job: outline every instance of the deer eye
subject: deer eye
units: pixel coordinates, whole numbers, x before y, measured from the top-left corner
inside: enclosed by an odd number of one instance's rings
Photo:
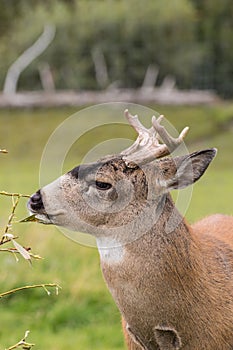
[[[102,190],[107,190],[111,188],[113,186],[109,183],[104,182],[96,181],[95,184],[97,189]]]

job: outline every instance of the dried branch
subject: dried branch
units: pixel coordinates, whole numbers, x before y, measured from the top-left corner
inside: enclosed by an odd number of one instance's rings
[[[15,236],[11,233],[8,232],[12,230],[12,222],[15,216],[15,212],[17,207],[19,203],[20,198],[24,197],[26,198],[30,197],[30,196],[19,193],[9,193],[1,190],[0,195],[9,196],[12,198],[12,207],[11,212],[9,216],[8,221],[5,228],[4,233],[0,241],[0,245],[7,244],[5,243],[12,242],[14,246],[14,248],[2,248],[1,247],[0,252],[2,251],[12,253],[14,254],[17,261],[19,260],[15,254],[16,253],[20,253],[23,258],[27,260],[31,263],[31,258],[40,259],[41,259],[41,257],[30,252],[30,248],[25,248],[19,244],[16,240],[18,237]]]
[[[6,252],[11,253],[15,255],[16,254],[22,254],[17,250],[19,249],[13,248],[0,248],[0,252]],[[39,260],[43,259],[44,258],[39,255],[35,254],[34,254],[29,251],[31,248],[30,247],[28,248],[22,247],[28,252],[29,252],[30,258],[33,258]],[[16,256],[16,260],[18,260],[17,258]]]
[[[55,86],[52,72],[50,67],[48,63],[42,63],[44,64],[40,64],[38,68],[41,82],[42,86],[45,91],[50,93],[53,92],[54,94],[55,90]]]
[[[12,238],[16,239],[19,237],[15,236],[11,235],[13,234],[4,234],[1,239],[0,244],[1,245],[5,244],[11,241]]]
[[[146,72],[143,83],[141,87],[141,90],[146,93],[150,90],[152,91],[153,90],[156,83],[157,78],[159,73],[159,69],[155,66],[151,64],[150,64],[147,69]]]
[[[17,262],[18,260],[18,259],[15,254],[18,253],[25,259],[29,261],[31,264],[31,258],[37,259],[41,259],[43,258],[38,255],[34,254],[30,251],[32,249],[29,247],[26,248],[22,246],[15,240],[19,237],[17,237],[12,234],[8,233],[5,233],[2,237],[0,241],[0,246],[10,242],[12,242],[14,246],[14,248],[0,248],[0,252],[7,252],[12,253],[15,255]],[[8,223],[5,230],[9,227],[9,225]]]
[[[107,66],[104,55],[100,47],[95,47],[91,52],[91,53],[95,68],[96,78],[97,82],[101,88],[105,88],[107,86],[108,80],[108,73]]]
[[[20,197],[19,196],[18,197],[17,196],[15,201],[13,195],[12,197],[12,203],[13,203],[11,212],[9,216],[7,224],[5,228],[4,235],[8,233],[8,232],[12,227],[12,221],[15,215],[15,211],[18,205]],[[8,238],[10,238],[9,236]],[[11,239],[13,239],[12,237]]]
[[[45,283],[47,284],[43,284],[29,285],[13,289],[6,292],[0,293],[0,299],[4,297],[15,293],[19,291],[30,289],[41,288],[43,288],[50,297],[51,293],[47,288],[47,287],[51,288],[55,288],[55,293],[57,296],[59,292],[60,291],[58,290],[62,288],[57,284],[51,283]]]
[[[11,350],[16,349],[22,347],[22,349],[29,350],[36,344],[27,343],[26,341],[26,337],[27,338],[30,332],[30,331],[27,330],[25,333],[24,337],[17,343],[16,344],[12,346],[5,350]]]
[[[36,58],[42,53],[44,52],[49,45],[53,41],[55,34],[56,28],[52,25],[45,25],[43,32],[38,39],[34,42],[32,46],[31,46],[22,53],[10,67],[8,70],[4,84],[3,90],[3,94],[12,94],[16,93],[18,80],[20,75],[25,68]]]
[[[43,259],[39,256],[35,255],[30,252],[31,248],[25,248],[20,245],[16,240],[18,238],[11,233],[9,233],[12,229],[12,223],[15,216],[16,209],[18,205],[21,198],[28,198],[31,196],[18,193],[11,193],[4,191],[0,191],[0,195],[11,197],[12,201],[12,205],[11,212],[8,218],[8,221],[4,229],[4,233],[0,239],[0,246],[10,242],[14,245],[14,248],[0,248],[0,252],[6,252],[14,254],[17,261],[16,253],[20,254],[27,260],[31,263],[31,257],[38,259]],[[6,296],[8,296],[20,291],[29,289],[38,288],[43,288],[49,296],[52,293],[47,289],[55,286],[55,292],[57,296],[60,288],[61,289],[59,285],[52,283],[47,283],[45,284],[28,285],[26,286],[20,287],[1,293],[0,294],[0,299]],[[29,350],[36,344],[28,343],[26,340],[29,334],[29,331],[26,331],[24,337],[20,341],[4,350],[11,350],[21,348],[25,350]],[[0,149],[0,153],[7,153],[6,149]]]
[[[19,193],[11,193],[4,191],[0,191],[0,195],[6,196],[17,197],[22,198],[20,197],[25,198],[30,198],[30,195],[23,194]]]

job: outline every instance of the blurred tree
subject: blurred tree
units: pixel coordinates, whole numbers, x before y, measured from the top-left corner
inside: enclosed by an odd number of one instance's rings
[[[55,24],[57,29],[55,38],[51,46],[36,60],[26,69],[19,81],[19,89],[36,89],[41,88],[38,70],[38,65],[42,63],[48,63],[52,70],[56,88],[67,89],[100,89],[113,82],[122,87],[138,87],[142,84],[148,67],[152,65],[158,68],[158,75],[157,84],[160,84],[167,75],[175,76],[178,87],[183,88],[208,88],[215,89],[224,96],[233,96],[233,81],[229,77],[231,73],[233,57],[232,21],[233,15],[232,11],[231,0],[224,0],[220,3],[216,0],[148,0],[146,4],[139,0],[69,0],[36,0],[32,2],[26,0],[12,1],[0,0],[0,4],[9,4],[9,9],[1,14],[6,24],[0,43],[0,55],[5,59],[0,61],[0,84],[3,85],[4,77],[8,67],[24,50],[32,44],[42,31],[45,23]],[[105,75],[104,79],[100,78],[101,68]],[[100,70],[96,76],[96,69]]]
[[[206,88],[210,88],[215,90],[224,97],[233,97],[233,36],[233,4],[231,0],[223,0],[220,2],[217,0],[192,0],[197,10],[197,39],[204,49],[203,61],[197,66],[195,84],[199,87]]]
[[[0,0],[0,38],[5,35],[7,31],[9,31],[12,22],[12,18],[18,17],[21,13],[21,8],[22,4],[20,0],[19,1],[9,0]]]
[[[98,48],[103,54],[107,63],[108,70],[110,81],[120,81],[121,86],[134,87],[141,86],[147,69],[150,64],[156,64],[159,68],[159,80],[161,81],[168,74],[174,75],[185,84],[189,85],[190,62],[196,58],[192,57],[190,61],[191,54],[190,49],[194,43],[193,38],[194,12],[188,1],[184,0],[176,0],[172,2],[168,0],[163,2],[157,1],[148,1],[146,6],[140,1],[136,0],[122,1],[104,1],[98,2],[98,6],[94,6],[97,2],[80,0],[77,4],[77,12],[73,18],[74,23],[71,27],[72,36],[77,44],[75,57],[77,57],[81,66],[80,72],[86,75],[94,78],[94,66],[90,56],[90,51],[94,48]],[[97,87],[96,82],[92,79],[87,81],[88,87]]]
[[[96,79],[96,66],[93,60],[93,50],[99,50],[105,62],[110,82],[120,81],[121,86],[136,87],[141,85],[148,66],[153,63],[159,67],[159,82],[168,74],[174,75],[185,86],[189,87],[190,75],[190,65],[195,58],[190,59],[193,40],[193,10],[188,0],[161,1],[148,1],[146,7],[140,0],[130,0],[126,2],[122,0],[114,0],[92,1],[88,0],[70,1],[47,1],[37,0],[32,3],[21,0],[19,7],[20,16],[15,18],[0,45],[0,54],[6,58],[0,65],[0,78],[3,84],[4,74],[9,66],[41,33],[44,23],[49,22],[55,23],[57,27],[57,34],[53,44],[39,59],[40,62],[44,60],[52,67],[56,88],[66,88],[95,89],[100,88]],[[31,89],[37,89],[41,87],[37,68],[38,64],[38,59],[29,66],[20,79],[18,88]]]
[[[47,24],[53,23],[59,26],[63,21],[63,15],[70,10],[70,2],[66,3],[64,0],[56,1],[57,2],[49,1],[37,0],[33,3],[26,0],[20,0],[19,3],[18,16],[8,15],[11,13],[15,13],[17,6],[12,5],[12,12],[8,7],[8,3],[4,3],[5,8],[7,8],[5,19],[7,18],[8,27],[0,42],[0,56],[5,58],[0,60],[0,83],[2,88],[7,70],[12,63],[29,47],[33,44],[43,31],[44,25]],[[40,89],[41,85],[39,76],[38,65],[39,62],[47,62],[47,56],[43,56],[32,63],[23,73],[19,81],[19,89],[29,90]],[[53,62],[50,63],[54,66]]]

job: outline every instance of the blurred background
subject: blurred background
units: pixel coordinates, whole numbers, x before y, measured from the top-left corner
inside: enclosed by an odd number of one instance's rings
[[[195,185],[190,205],[186,214],[188,220],[192,222],[211,213],[219,212],[233,214],[232,202],[233,194],[232,178],[233,172],[232,150],[233,140],[233,8],[231,0],[176,0],[172,1],[104,0],[81,1],[77,0],[33,0],[0,0],[0,149],[6,148],[10,154],[0,154],[0,190],[30,194],[38,189],[40,160],[48,138],[57,127],[72,114],[98,102],[120,101],[140,103],[165,115],[178,131],[188,124],[191,129],[187,137],[187,145],[190,151],[210,147],[218,147],[218,155],[204,177]],[[21,224],[14,222],[12,229],[14,234],[19,237],[18,242],[42,256],[43,260],[33,262],[32,267],[21,258],[17,264],[13,255],[1,251],[0,292],[24,285],[36,283],[59,283],[63,288],[57,297],[53,291],[49,297],[43,290],[28,290],[0,300],[1,319],[0,336],[0,349],[8,348],[22,338],[28,328],[31,332],[28,341],[36,344],[34,348],[55,350],[76,349],[118,350],[124,348],[118,311],[102,279],[97,251],[74,243],[63,236],[56,228],[33,223]],[[86,133],[74,147],[64,167],[65,171],[78,164],[86,153],[93,147],[106,139],[106,129],[98,128],[90,133]],[[3,235],[12,206],[11,197],[0,196],[0,231]],[[120,137],[135,138],[135,132],[128,128],[124,132],[115,126],[107,131],[108,138]],[[15,222],[27,216],[26,199],[21,199],[17,209]],[[99,116],[99,120],[106,124],[106,116]],[[145,119],[145,124],[149,125],[150,114]]]
[[[12,63],[39,38],[46,26],[52,27],[56,34],[46,33],[51,40],[46,50],[27,67],[18,81],[18,90],[38,90],[43,88],[43,74],[51,74],[51,87],[56,89],[95,90],[106,88],[111,85],[123,88],[137,88],[142,86],[148,67],[155,78],[155,86],[160,86],[166,77],[171,77],[178,88],[183,89],[206,89],[213,90],[220,96],[224,98],[231,98],[233,94],[232,64],[233,60],[233,37],[232,33],[233,17],[233,8],[231,0],[224,0],[220,2],[216,0],[193,0],[155,1],[149,0],[145,3],[137,0],[120,1],[108,0],[95,1],[81,0],[49,0],[45,1],[41,0],[28,1],[24,0],[0,0],[0,52],[1,56],[0,69],[0,87],[3,89],[7,71]]]

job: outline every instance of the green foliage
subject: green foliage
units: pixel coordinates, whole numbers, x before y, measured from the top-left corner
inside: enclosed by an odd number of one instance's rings
[[[142,82],[147,68],[149,64],[154,64],[159,66],[160,70],[160,80],[167,74],[174,74],[183,77],[185,73],[180,71],[180,65],[188,64],[187,55],[184,55],[185,50],[188,51],[193,40],[192,9],[186,0],[158,2],[159,1],[148,1],[146,6],[140,1],[131,0],[126,2],[122,1],[103,1],[98,3],[98,6],[93,6],[93,1],[78,1],[77,14],[73,18],[79,27],[79,30],[74,30],[73,35],[77,38],[77,42],[84,43],[81,47],[81,51],[77,50],[78,56],[82,62],[83,58],[90,56],[91,50],[95,47],[101,48],[109,68],[110,81],[120,80],[121,85],[130,87],[140,86]],[[86,68],[86,74],[94,70],[93,63]],[[174,59],[170,59],[172,54]],[[186,29],[184,33],[184,26]]]
[[[229,98],[233,96],[233,84],[232,79],[228,78],[232,75],[233,49],[233,36],[232,32],[233,20],[233,8],[231,0],[225,0],[220,2],[217,0],[206,0],[202,1],[196,0],[192,0],[192,3],[196,6],[197,18],[197,38],[199,42],[204,48],[204,54],[202,59],[197,67],[196,74],[195,84],[203,88],[210,87],[217,90],[222,95]]]
[[[104,56],[108,70],[109,79],[106,84],[117,81],[121,87],[136,87],[141,86],[147,68],[151,63],[159,68],[158,85],[168,75],[174,75],[180,87],[191,88],[195,83],[195,69],[201,70],[207,56],[213,58],[211,46],[208,42],[210,35],[215,37],[214,18],[218,19],[222,31],[218,33],[225,63],[224,67],[220,63],[219,74],[229,73],[232,51],[228,49],[232,36],[228,24],[222,24],[226,17],[219,18],[214,11],[210,12],[209,25],[212,29],[204,28],[202,16],[200,21],[196,21],[197,13],[190,0],[160,1],[149,0],[146,4],[138,0],[100,1],[81,0],[77,1],[39,1],[33,2],[33,7],[30,2],[22,0],[15,5],[10,1],[2,7],[6,9],[1,14],[7,24],[0,45],[0,55],[5,58],[0,63],[0,82],[2,86],[8,66],[28,47],[33,43],[42,31],[45,23],[56,23],[57,31],[54,41],[44,54],[31,64],[22,75],[19,82],[19,89],[37,89],[41,87],[38,71],[38,65],[44,62],[48,62],[52,70],[55,82],[56,88],[95,89],[100,88],[97,84],[92,54],[95,49],[101,50]],[[208,32],[212,34],[205,34],[205,56],[196,36],[197,31]],[[212,87],[218,88],[220,81]],[[228,84],[223,77],[224,86]],[[208,83],[205,87],[211,87]]]
[[[151,64],[159,68],[158,85],[162,82],[165,76],[172,75],[176,78],[177,84],[180,88],[191,88],[214,89],[224,97],[233,97],[233,84],[231,80],[233,55],[233,41],[232,28],[233,8],[230,0],[219,1],[215,0],[176,0],[170,1],[148,0],[146,4],[139,0],[106,0],[100,1],[94,0],[47,1],[37,0],[33,2],[22,0],[16,2],[0,0],[1,10],[0,17],[1,29],[0,55],[5,58],[0,61],[0,86],[3,86],[6,71],[19,55],[33,43],[41,33],[45,24],[52,23],[56,25],[57,30],[55,39],[48,49],[23,72],[19,82],[19,89],[27,89],[32,90],[41,89],[38,67],[45,62],[50,65],[57,89],[98,89],[104,87],[97,84],[93,53],[96,49],[103,54],[108,73],[108,79],[105,83],[106,86],[115,82],[121,87],[138,87],[142,84],[147,68]]]
[[[96,249],[78,245],[66,238],[54,226],[44,226],[34,223],[13,224],[13,230],[27,246],[30,246],[45,259],[33,262],[32,268],[23,259],[17,264],[12,256],[2,253],[0,257],[1,270],[0,279],[0,290],[4,291],[23,285],[51,282],[59,284],[62,288],[58,296],[53,293],[49,296],[40,290],[35,289],[26,291],[1,299],[0,304],[1,319],[0,338],[0,349],[4,349],[21,339],[26,329],[30,329],[30,341],[36,344],[34,349],[64,350],[68,349],[101,350],[123,350],[123,341],[118,311],[104,283],[100,270],[98,253]],[[186,215],[190,222],[214,212],[232,214],[232,199],[233,195],[232,180],[233,165],[232,160],[232,136],[233,106],[224,104],[214,107],[179,107],[151,106],[162,113],[180,131],[186,124],[191,127],[187,139],[190,149],[197,150],[209,147],[218,147],[218,155],[202,179],[195,185],[190,205]],[[1,146],[9,149],[9,155],[1,155],[0,190],[17,191],[24,193],[32,193],[39,187],[38,180],[40,158],[48,137],[61,122],[73,113],[73,109],[49,110],[10,110],[0,111],[0,134]],[[0,197],[0,230],[5,227],[12,204],[8,197]],[[97,142],[103,138],[97,128],[95,134],[87,134],[82,144],[86,151],[94,138]],[[70,155],[69,167],[77,165],[84,154],[77,150]],[[17,220],[27,216],[26,201],[22,197],[17,213]],[[114,138],[114,133],[120,135],[115,125],[110,135]]]

